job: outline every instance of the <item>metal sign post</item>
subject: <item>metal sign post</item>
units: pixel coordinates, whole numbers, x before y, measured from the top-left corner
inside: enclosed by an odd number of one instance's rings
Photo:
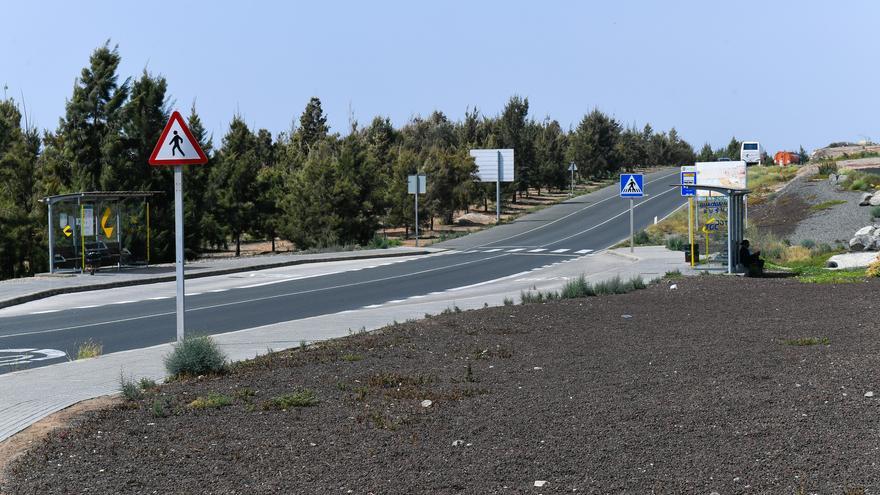
[[[183,167],[177,164],[174,168],[175,242],[176,278],[176,337],[178,342],[183,341],[185,334],[185,289],[184,266],[184,227],[183,204]]]
[[[681,190],[681,197],[688,197],[688,219],[690,254],[690,261],[691,267],[695,267],[695,251],[694,228],[695,215],[694,214],[694,198],[696,195],[696,189],[691,187],[686,187],[683,185],[696,185],[697,181],[696,179],[697,175],[696,168],[692,166],[682,166],[680,176]]]
[[[574,172],[577,170],[577,165],[573,162],[571,162],[569,168],[570,173],[571,171],[570,186],[570,197],[574,197],[573,196]]]
[[[176,335],[178,344],[185,338],[185,309],[184,236],[183,195],[183,165],[207,163],[208,159],[188,128],[179,112],[174,111],[164,129],[148,161],[151,166],[174,166],[175,222],[176,295]]]
[[[414,195],[415,223],[415,246],[419,247],[419,231],[418,200],[419,194],[426,194],[426,175],[422,174],[408,175],[408,193]]]
[[[644,197],[644,176],[641,174],[620,174],[620,198],[630,198],[630,242],[631,252],[634,252],[634,198],[640,198]]]
[[[515,173],[514,166],[514,149],[473,149],[468,152],[474,159],[477,169],[477,176],[481,182],[496,182],[496,222],[500,222],[501,208],[501,182],[513,182]]]

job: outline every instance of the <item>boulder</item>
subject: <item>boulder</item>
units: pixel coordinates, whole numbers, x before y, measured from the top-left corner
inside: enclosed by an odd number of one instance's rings
[[[837,184],[841,184],[845,182],[848,177],[846,174],[841,174],[837,176]]]
[[[855,232],[854,237],[863,236],[869,236],[869,237],[873,235],[876,229],[877,228],[873,225],[869,225],[862,228]]]
[[[833,173],[832,173],[830,174],[829,175],[829,182],[833,185],[837,185],[839,181],[839,177],[837,174]]]
[[[875,192],[873,196],[870,198],[869,203],[870,206],[880,206],[880,193]]]
[[[863,193],[859,203],[859,206],[870,206],[873,195],[872,193]]]
[[[850,251],[861,251],[870,250],[874,244],[874,238],[869,235],[856,235],[849,241],[849,245]]]

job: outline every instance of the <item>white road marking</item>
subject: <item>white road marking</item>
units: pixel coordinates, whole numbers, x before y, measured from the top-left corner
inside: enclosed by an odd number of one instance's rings
[[[547,249],[545,248],[536,248],[538,249],[534,249],[527,251],[530,253],[537,253],[545,251],[547,251]]]
[[[610,200],[619,199],[619,194],[614,194],[614,195],[586,206],[585,207],[570,213],[550,222],[533,228],[523,232],[518,233],[502,239],[494,241],[486,245],[475,247],[482,247],[493,244],[497,244],[501,242],[533,232],[537,230],[542,229],[566,219],[581,212],[596,206]],[[676,171],[676,172],[647,182],[646,184],[651,184],[674,176],[678,176],[680,172]],[[670,191],[675,189],[669,188]],[[628,213],[628,208],[625,213]],[[641,204],[647,201],[643,201]]]
[[[530,272],[528,271],[525,271],[511,275],[474,284],[449,289],[445,292],[453,292],[462,290],[481,286],[486,285],[507,279],[521,276]]]
[[[124,301],[120,301],[108,303],[108,305],[118,305],[127,304],[135,302],[136,301],[130,300],[122,300]]]
[[[419,299],[427,297],[427,295],[416,295],[408,298],[409,299]]]
[[[594,250],[588,249],[583,249],[575,252],[575,254],[582,254],[580,255],[586,254],[593,251]]]
[[[147,299],[149,300],[160,300],[169,299],[173,297],[171,296],[161,296],[157,297],[153,297]]]
[[[562,248],[564,249],[557,249],[550,252],[552,253],[564,253],[570,250],[571,249]]]
[[[61,311],[60,309],[53,309],[51,310],[46,310],[31,312],[30,314],[32,315],[45,314],[53,313]]]
[[[483,251],[485,253],[491,253],[501,251],[501,249],[499,248],[494,248],[496,249],[491,249]]]
[[[225,288],[224,289],[220,289],[210,290],[206,292],[213,293],[219,293],[224,292],[230,290]]]
[[[407,301],[404,299],[400,299],[396,300],[391,300],[386,302],[386,304],[396,304],[401,303]]]
[[[78,306],[71,309],[88,309],[92,308],[99,307],[99,305],[86,305],[82,306]]]
[[[513,248],[515,249],[510,249],[506,251],[510,253],[522,251],[526,249],[524,248]]]
[[[371,305],[363,306],[364,309],[372,309],[379,308],[383,306],[382,304],[375,304]]]

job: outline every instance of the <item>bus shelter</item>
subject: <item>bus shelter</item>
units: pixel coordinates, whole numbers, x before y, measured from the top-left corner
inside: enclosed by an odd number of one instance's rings
[[[742,189],[694,184],[673,184],[672,187],[684,187],[693,189],[709,191],[720,195],[726,203],[726,215],[719,215],[712,218],[718,223],[722,222],[726,228],[726,241],[723,246],[726,256],[726,271],[731,274],[742,272],[742,266],[739,259],[739,249],[744,236],[745,226],[745,196],[751,192],[749,189]]]
[[[86,272],[88,266],[91,270],[103,266],[114,266],[118,269],[129,266],[144,266],[150,263],[150,199],[163,192],[153,191],[99,191],[73,193],[50,196],[40,200],[48,208],[48,240],[49,272],[70,271]]]

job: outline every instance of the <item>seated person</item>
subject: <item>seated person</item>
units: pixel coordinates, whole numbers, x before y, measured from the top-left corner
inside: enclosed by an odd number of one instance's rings
[[[760,259],[760,250],[753,252],[752,254],[749,248],[750,244],[749,241],[744,239],[741,243],[741,246],[739,252],[739,261],[747,270],[748,274],[763,274],[764,260]]]

